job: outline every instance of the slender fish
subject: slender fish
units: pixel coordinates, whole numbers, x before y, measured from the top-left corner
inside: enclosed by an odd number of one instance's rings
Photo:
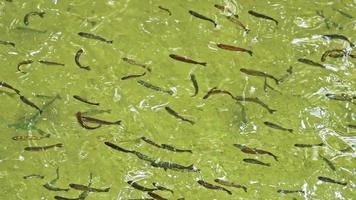
[[[206,66],[207,63],[205,62],[201,62],[195,61],[184,56],[174,55],[176,54],[170,54],[169,57],[175,60],[188,63],[192,64],[196,64],[204,66]]]
[[[264,150],[253,148],[247,147],[246,145],[238,144],[233,144],[233,146],[239,149],[243,152],[249,154],[264,154],[272,156],[276,161],[278,161],[278,157],[276,156],[272,153]]]
[[[59,148],[63,147],[63,144],[62,143],[58,143],[56,144],[45,146],[39,146],[25,147],[24,150],[27,151],[43,151],[53,148]]]
[[[244,30],[247,34],[250,30],[241,22],[236,18],[231,16],[227,16],[227,19],[233,23],[237,24],[239,26],[244,29]]]
[[[163,191],[167,191],[172,193],[173,195],[174,193],[174,191],[165,187],[164,187],[159,184],[155,182],[153,182],[152,185],[158,190]]]
[[[144,73],[140,74],[138,74],[128,75],[121,78],[121,80],[125,80],[135,78],[141,77],[147,74],[146,73],[145,71]]]
[[[274,21],[276,24],[277,25],[278,25],[278,21],[275,19],[266,15],[260,13],[254,12],[256,11],[249,10],[248,12],[249,14],[258,18],[261,18]]]
[[[324,146],[324,143],[321,143],[317,144],[294,144],[295,147],[305,148],[309,148],[314,147]]]
[[[150,192],[158,190],[155,188],[147,188],[141,185],[140,185],[137,183],[131,180],[126,182],[132,187],[138,190],[145,192]]]
[[[214,185],[210,183],[206,182],[203,180],[198,180],[197,183],[208,189],[217,190],[224,191],[228,193],[230,195],[232,195],[232,192],[223,187],[216,185]]]
[[[299,58],[298,61],[299,62],[309,65],[318,67],[323,68],[325,68],[325,66],[321,64],[308,59],[303,58]]]
[[[346,55],[346,52],[344,50],[338,49],[331,49],[333,50],[328,50],[323,53],[321,58],[321,62],[324,62],[325,61],[327,57],[337,58],[342,57]]]
[[[227,16],[232,16],[236,19],[240,18],[239,17],[236,13],[235,15],[234,12],[230,10],[230,9],[225,6],[220,5],[216,4],[215,3],[214,7],[225,13],[225,12],[229,15]]]
[[[264,124],[269,127],[272,128],[284,131],[289,131],[287,132],[293,133],[293,129],[285,128],[279,125],[272,122],[265,121]]]
[[[90,117],[88,117],[82,116],[81,119],[84,122],[94,123],[102,125],[121,125],[121,120],[115,121],[105,121],[103,120]]]
[[[194,74],[190,74],[190,79],[192,82],[194,89],[194,94],[190,97],[193,97],[197,95],[199,91],[199,88],[198,83]]]
[[[50,136],[50,134],[46,134],[48,135],[40,136],[27,135],[23,136],[16,136],[12,137],[13,140],[18,141],[23,141],[36,140],[40,140],[44,138],[49,138]]]
[[[37,105],[36,105],[24,96],[20,95],[20,100],[24,103],[34,108],[40,112],[41,115],[42,111]]]
[[[356,125],[350,124],[348,124],[347,127],[354,129],[356,129]]]
[[[230,45],[222,44],[217,44],[217,48],[218,47],[225,50],[234,51],[246,52],[247,53],[251,56],[252,56],[253,52],[250,50],[239,47],[234,46]]]
[[[29,25],[29,20],[30,16],[40,16],[38,17],[43,18],[45,14],[45,12],[41,12],[35,11],[34,12],[30,12],[28,13],[24,16],[24,20],[23,21],[26,26]]]
[[[23,61],[19,63],[18,62],[17,69],[17,70],[23,73],[25,73],[27,72],[21,71],[21,66],[26,65],[32,64],[34,61],[32,60],[26,60],[24,61]]]
[[[330,160],[323,156],[322,157],[319,153],[319,157],[323,158],[322,159],[329,167],[331,169],[334,171],[336,171],[336,167],[334,165]]]
[[[256,76],[262,77],[269,78],[275,81],[277,85],[278,83],[279,85],[280,80],[273,76],[264,72],[250,69],[242,68],[241,67],[240,72],[247,74],[247,75]]]
[[[45,176],[40,175],[36,174],[30,174],[32,175],[23,176],[23,179],[32,179],[33,178],[44,179]]]
[[[179,171],[184,171],[197,172],[201,170],[195,168],[193,164],[189,165],[190,166],[185,166],[178,164],[170,162],[160,161],[153,161],[152,163],[151,161],[151,166],[159,168],[163,168],[165,170],[169,169]]]
[[[174,152],[183,152],[194,153],[190,150],[184,149],[178,149],[170,145],[166,144],[161,144],[161,147],[164,149]]]
[[[15,43],[8,41],[4,41],[0,40],[0,44],[3,45],[9,45],[13,47],[15,47]]]
[[[241,188],[246,192],[247,192],[247,187],[242,185],[236,184],[233,182],[226,181],[221,179],[214,179],[215,182],[222,185],[230,187]]]
[[[147,88],[160,92],[166,93],[170,95],[172,95],[175,93],[172,90],[164,89],[155,85],[152,84],[148,82],[141,80],[136,81],[141,85]]]
[[[338,34],[325,34],[321,36],[325,39],[333,40],[334,39],[338,39],[343,40],[349,43],[351,47],[354,47],[355,46],[346,36]]]
[[[84,49],[81,48],[76,52],[75,57],[75,62],[78,67],[82,69],[89,70],[91,70],[90,66],[83,66],[80,62],[80,58],[83,53],[84,53]]]
[[[265,166],[271,166],[270,163],[265,163],[256,159],[254,159],[246,158],[242,160],[247,163],[262,165]]]
[[[165,106],[165,110],[170,114],[176,118],[189,123],[192,125],[196,124],[195,123],[194,121],[187,119],[178,114],[178,113],[171,108],[167,106]]]
[[[89,33],[81,32],[80,32],[77,34],[81,37],[89,39],[92,39],[108,43],[108,44],[112,44],[113,42],[113,40],[108,40],[100,36]]]
[[[342,185],[346,186],[348,184],[345,182],[343,182],[332,179],[327,177],[320,176],[317,178],[321,181],[331,183]]]
[[[65,66],[65,64],[57,62],[42,60],[37,61],[42,64],[51,65]]]
[[[170,17],[172,15],[171,11],[167,8],[160,6],[157,7],[162,10],[167,12],[169,15]]]
[[[208,21],[214,24],[215,28],[217,25],[217,23],[213,20],[196,12],[191,10],[189,10],[189,12],[191,15],[200,19]]]
[[[288,190],[281,189],[277,190],[277,192],[283,194],[296,193],[300,193],[304,194],[305,192],[302,190]]]
[[[165,198],[164,198],[161,196],[157,194],[152,192],[148,192],[147,194],[156,200],[169,200]]]
[[[86,104],[99,106],[100,104],[101,103],[96,103],[88,101],[88,100],[77,95],[74,95],[73,98],[79,101],[86,103]]]
[[[19,95],[20,95],[20,91],[17,89],[13,87],[7,83],[3,81],[0,81],[0,88],[3,87],[5,87],[9,89],[14,91],[15,92]]]
[[[84,122],[82,118],[82,114],[81,112],[77,112],[76,114],[76,118],[79,124],[84,128],[89,130],[93,130],[101,127],[103,125],[99,124],[96,126],[87,126]]]
[[[257,97],[249,97],[237,96],[233,98],[237,101],[252,102],[258,104],[264,108],[271,114],[272,114],[277,111],[277,110],[269,108],[269,106],[262,101]]]
[[[110,187],[101,189],[93,188],[85,185],[75,184],[71,183],[70,185],[69,183],[69,187],[73,189],[82,191],[97,192],[108,192],[110,191]]]
[[[141,67],[145,69],[149,72],[151,72],[151,68],[147,66],[144,64],[138,63],[138,62],[134,60],[129,58],[123,57],[122,60],[127,63],[133,65]]]

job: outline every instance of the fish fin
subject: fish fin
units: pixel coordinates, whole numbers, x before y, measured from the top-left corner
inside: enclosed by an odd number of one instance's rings
[[[287,128],[288,132],[293,133],[293,129],[288,129]]]
[[[201,64],[199,65],[205,66],[208,64],[206,62],[202,62],[198,64]]]

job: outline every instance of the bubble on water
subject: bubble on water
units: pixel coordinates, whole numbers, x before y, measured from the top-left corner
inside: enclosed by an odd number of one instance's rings
[[[20,161],[24,161],[25,160],[24,156],[20,155],[19,158]]]

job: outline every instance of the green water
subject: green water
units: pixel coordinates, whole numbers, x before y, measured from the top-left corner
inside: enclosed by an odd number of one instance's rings
[[[52,192],[41,186],[57,177],[55,169],[59,168],[59,179],[52,183],[55,187],[67,188],[70,183],[88,185],[92,173],[91,186],[97,188],[112,187],[108,193],[90,193],[86,199],[124,199],[150,197],[145,193],[134,189],[125,182],[132,180],[151,189],[153,181],[173,190],[174,194],[163,191],[155,192],[168,199],[286,199],[353,199],[355,195],[355,142],[356,131],[346,126],[356,123],[355,101],[335,101],[326,97],[325,93],[356,95],[356,75],[355,60],[350,57],[338,58],[328,58],[323,64],[328,66],[327,70],[298,62],[298,58],[306,58],[320,63],[322,53],[330,49],[350,49],[349,44],[341,40],[328,40],[321,38],[320,34],[343,34],[355,43],[356,18],[349,18],[336,10],[355,15],[356,4],[355,0],[326,1],[278,1],[150,0],[84,0],[80,1],[44,0],[24,1],[0,1],[0,40],[14,42],[16,46],[0,45],[0,79],[20,90],[22,94],[43,109],[41,116],[36,110],[20,101],[19,97],[6,88],[0,88],[0,199],[54,199],[54,195],[76,199],[82,192],[72,189],[67,192]],[[109,141],[126,149],[138,151],[156,160],[173,162],[186,166],[193,164],[200,172],[182,172],[157,168],[131,154],[115,151],[103,143]],[[84,112],[89,111],[88,116],[111,121],[122,120],[122,126],[106,126],[93,130],[82,129],[74,114],[79,111]],[[229,91],[236,96],[257,97],[277,112],[271,114],[258,104],[247,102],[238,103],[226,95],[213,95],[207,99],[201,98],[213,87]],[[264,91],[264,78],[246,75],[239,70],[245,68],[263,71],[279,78],[285,76],[290,65],[294,71],[278,86],[272,81],[267,82],[278,91]],[[200,178],[215,185],[215,178],[222,178],[247,187],[247,193],[241,189],[225,187],[233,193],[207,189],[197,183]],[[239,16],[239,20],[251,30],[248,34],[238,26],[227,19],[224,13],[215,8],[214,4],[225,5]],[[155,147],[137,139],[144,136],[158,143],[168,144],[183,149],[191,149],[193,153],[176,153]],[[146,69],[123,62],[122,57],[127,57],[151,67],[152,72],[136,79],[120,80],[123,76],[143,73]],[[278,156],[278,162],[268,155],[246,154],[235,147],[235,143],[269,151]],[[44,65],[37,62],[21,67],[26,73],[17,72],[17,63],[30,59],[35,61],[46,60],[65,63],[65,67]],[[207,62],[207,67],[189,64],[170,59],[169,54],[183,55],[198,61]],[[240,52],[227,51],[217,48],[216,43],[228,44],[252,50],[253,56]],[[25,147],[50,145],[63,142],[64,147],[38,152],[23,151]],[[151,90],[137,83],[139,79],[166,89],[174,90],[174,95]],[[93,33],[115,42],[111,44],[79,37],[78,32]],[[167,105],[186,118],[195,121],[194,125],[174,118],[163,108]],[[91,67],[90,71],[80,69],[74,62],[75,53],[81,48],[85,49],[80,62]],[[293,133],[272,129],[263,124],[266,120],[294,129]],[[50,138],[28,141],[14,141],[11,137],[31,135],[39,137],[50,133]],[[31,16],[29,26],[24,26],[23,17],[31,11],[45,11],[45,17]],[[248,10],[263,13],[278,20],[279,24],[249,15]],[[217,28],[210,22],[199,19],[189,14],[190,9],[211,18],[219,24]],[[88,105],[73,99],[74,94],[100,103],[100,107]],[[347,183],[346,186],[318,181],[317,176],[323,176]],[[253,158],[271,164],[270,167],[245,163],[244,158]],[[189,74],[195,74],[199,85],[199,93],[196,97]],[[298,148],[293,144],[314,144],[323,142],[324,147]],[[43,174],[44,179],[22,179],[29,174]],[[279,189],[304,191],[304,193],[280,194]],[[319,155],[323,156],[332,162],[336,168],[334,172]],[[172,14],[162,10],[158,6],[168,8]],[[105,110],[96,114],[94,109]]]

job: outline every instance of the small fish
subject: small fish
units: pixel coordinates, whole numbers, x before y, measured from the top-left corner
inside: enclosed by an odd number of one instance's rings
[[[84,199],[76,198],[71,198],[59,196],[54,196],[54,199],[57,200],[82,200]]]
[[[74,189],[77,190],[83,191],[96,192],[108,192],[110,191],[110,187],[102,189],[100,189],[89,187],[85,185],[75,184],[71,183],[70,185],[69,183],[69,187]]]
[[[336,58],[342,57],[346,55],[346,52],[344,50],[338,49],[334,49],[332,50],[328,50],[323,53],[321,58],[321,62],[324,62],[325,61],[327,57],[331,57]]]
[[[159,148],[162,148],[161,145],[158,144],[146,137],[141,137],[140,139],[147,143]]]
[[[304,194],[305,192],[302,190],[288,190],[281,189],[277,190],[277,192],[283,194],[296,193],[300,193]]]
[[[204,95],[203,99],[206,99],[210,97],[211,95],[216,94],[225,94],[229,95],[232,99],[236,99],[235,98],[229,91],[217,89],[217,87],[214,87],[212,88],[208,91],[206,95]]]
[[[160,87],[159,87],[148,82],[141,80],[136,81],[141,85],[147,88],[160,92],[166,93],[170,95],[172,95],[175,93],[171,90],[164,89]]]
[[[256,159],[246,158],[242,160],[244,161],[244,162],[253,164],[257,164],[265,166],[271,166],[270,163],[265,163]]]
[[[110,122],[112,121],[105,121],[103,120],[90,117],[88,117],[82,116],[81,118],[83,122],[96,123],[96,124],[105,125],[121,125],[121,120]]]
[[[243,152],[249,154],[266,154],[271,156],[277,161],[278,161],[278,157],[276,156],[272,153],[267,151],[254,148],[251,148],[241,144],[233,144],[233,146],[239,149]]]
[[[269,78],[275,81],[277,85],[278,83],[279,85],[280,80],[273,76],[264,72],[250,69],[242,68],[241,67],[240,72],[247,74],[247,75],[256,76],[262,77]]]
[[[354,17],[349,14],[339,9],[336,9],[334,8],[332,9],[338,12],[342,15],[348,18],[353,19],[353,18]]]
[[[37,61],[42,64],[51,65],[65,66],[65,64],[56,62],[43,60],[42,60]]]
[[[169,15],[170,17],[172,15],[171,11],[167,8],[161,7],[163,6],[158,6],[158,8],[162,10],[167,12]]]
[[[40,140],[44,138],[49,138],[50,136],[50,134],[48,134],[44,136],[36,136],[30,135],[20,136],[16,136],[12,137],[13,140],[18,141],[23,141],[36,140]]]
[[[215,182],[222,185],[230,187],[241,188],[246,192],[247,192],[247,187],[242,185],[236,184],[234,182],[230,182],[220,179],[214,179]]]
[[[104,142],[104,144],[115,150],[120,151],[126,153],[135,153],[135,151],[133,151],[127,150],[121,147],[118,147],[120,146],[114,144],[110,142]]]
[[[149,72],[151,72],[151,68],[147,66],[144,64],[139,63],[134,60],[129,58],[123,57],[122,60],[127,63],[133,65],[141,67],[145,69]]]
[[[82,69],[89,70],[91,70],[90,66],[83,66],[80,62],[80,56],[84,53],[84,49],[80,48],[76,53],[75,58],[75,62],[78,67]]]
[[[271,128],[278,129],[283,131],[287,131],[291,133],[293,133],[293,129],[291,129],[285,128],[277,124],[270,122],[266,121],[263,123],[267,126]]]
[[[28,65],[33,63],[35,61],[31,60],[26,60],[24,61],[23,61],[19,63],[18,62],[17,69],[18,71],[23,73],[27,73],[23,71],[21,71],[21,66],[24,65]]]
[[[166,144],[161,144],[161,147],[164,149],[175,152],[183,152],[194,153],[190,150],[182,149],[178,149],[170,145]]]
[[[271,114],[272,114],[277,111],[277,110],[269,108],[269,106],[262,101],[257,97],[247,97],[239,96],[235,96],[234,98],[236,101],[251,102],[258,104],[264,108],[268,110],[267,111]]]
[[[207,64],[206,62],[201,62],[195,61],[184,56],[174,55],[176,54],[170,54],[169,57],[175,60],[183,62],[192,64],[196,64],[204,66],[208,65]]]
[[[320,176],[317,178],[321,181],[331,183],[342,185],[346,186],[347,184],[348,183],[344,182],[337,181],[327,177]]]
[[[317,144],[294,144],[295,147],[306,148],[316,147],[320,146],[324,146],[324,143],[321,143]]]
[[[23,179],[30,179],[34,178],[43,179],[46,177],[41,175],[35,174],[30,174],[32,175],[23,176]]]
[[[247,34],[250,30],[241,22],[235,17],[229,16],[227,16],[227,19],[233,23],[237,24],[239,26],[244,29],[244,30]]]
[[[193,97],[197,95],[199,91],[199,88],[198,83],[194,74],[190,74],[190,80],[192,81],[194,89],[194,94],[190,97]]]
[[[251,50],[250,50],[234,46],[230,45],[222,44],[217,44],[217,48],[218,47],[225,50],[234,51],[239,51],[248,53],[251,57],[253,53]]]
[[[13,87],[7,83],[3,81],[0,81],[0,87],[5,87],[14,91],[15,92],[19,95],[20,95],[20,91],[17,89]]]
[[[54,186],[49,183],[47,183],[43,185],[43,187],[51,191],[59,192],[61,191],[68,192],[69,190],[69,188],[59,188]]]
[[[172,193],[173,195],[174,193],[174,191],[165,187],[164,187],[159,184],[155,182],[153,182],[152,185],[158,190],[163,191],[167,191]]]
[[[196,12],[191,10],[189,10],[189,12],[191,15],[200,19],[208,21],[213,23],[216,28],[217,24],[214,20],[213,20]]]
[[[37,105],[36,105],[24,96],[20,95],[20,100],[24,103],[36,109],[40,112],[41,115],[42,111]]]
[[[351,95],[348,95],[344,93],[338,94],[334,94],[329,93],[325,94],[326,97],[332,100],[343,101],[347,101],[352,102],[355,98],[356,100],[356,97],[352,97]]]
[[[147,74],[146,73],[145,71],[144,73],[140,74],[138,74],[128,75],[121,78],[121,80],[125,80],[135,78],[141,77]]]
[[[38,17],[43,18],[45,14],[45,12],[41,12],[35,11],[34,12],[30,12],[28,13],[24,16],[24,20],[23,21],[26,26],[29,25],[29,17],[32,16],[40,16]]]
[[[354,129],[356,129],[356,125],[350,124],[348,124],[347,127]]]
[[[39,33],[42,34],[47,33],[47,30],[41,30],[25,27],[24,27],[18,26],[20,27],[16,27],[16,30],[27,32],[35,33]]]
[[[163,168],[165,170],[169,169],[173,170],[182,171],[186,171],[197,172],[201,170],[195,168],[193,164],[189,165],[190,166],[185,166],[178,164],[169,162],[161,161],[153,161],[155,162],[151,162],[151,166],[159,168]]]
[[[143,186],[142,186],[135,182],[131,180],[126,182],[132,187],[138,190],[145,192],[150,192],[158,190],[155,188],[147,188]]]
[[[248,11],[249,14],[258,18],[261,18],[274,21],[276,24],[277,25],[278,25],[278,21],[271,17],[267,16],[263,14],[261,14],[251,10]]]
[[[323,38],[331,40],[336,39],[344,40],[345,41],[349,43],[351,47],[354,47],[355,46],[346,36],[338,34],[326,34],[321,36],[323,37]]]
[[[96,126],[87,126],[84,122],[82,118],[82,114],[81,112],[77,112],[76,115],[77,120],[80,125],[84,128],[90,130],[92,130],[100,128],[100,127],[103,125],[99,124]]]
[[[298,61],[299,62],[313,66],[319,67],[322,68],[326,68],[325,66],[321,64],[308,59],[303,58],[299,58]]]
[[[156,200],[169,200],[165,198],[164,198],[157,194],[152,192],[148,192],[147,194]]]
[[[239,18],[239,16],[230,10],[230,9],[225,6],[220,5],[216,4],[215,3],[214,7],[225,13],[226,11],[228,15],[228,16],[232,16],[237,19]]]
[[[198,180],[197,183],[208,189],[217,190],[225,191],[226,192],[230,195],[232,195],[232,192],[223,187],[216,185],[214,185],[210,183],[206,182],[203,180]]]
[[[24,150],[27,151],[43,151],[53,148],[59,148],[63,147],[63,144],[62,143],[58,143],[56,144],[45,146],[39,146],[25,147]]]
[[[9,45],[13,47],[15,47],[15,43],[8,41],[4,41],[0,40],[0,44],[3,45]]]
[[[88,101],[88,100],[81,97],[77,95],[74,95],[73,98],[80,101],[90,105],[94,105],[99,106],[100,104],[101,103],[96,103]]]
[[[187,119],[181,116],[175,111],[171,108],[167,106],[165,106],[165,110],[170,114],[176,118],[189,123],[192,125],[196,124],[195,123],[194,121]]]
[[[319,153],[319,157],[323,158],[322,159],[329,167],[331,169],[334,171],[336,171],[336,168],[332,162],[323,156],[322,157]]]
[[[100,36],[89,33],[81,32],[80,32],[77,34],[81,37],[89,39],[93,39],[108,43],[108,44],[112,44],[113,42],[113,40],[108,40]]]

